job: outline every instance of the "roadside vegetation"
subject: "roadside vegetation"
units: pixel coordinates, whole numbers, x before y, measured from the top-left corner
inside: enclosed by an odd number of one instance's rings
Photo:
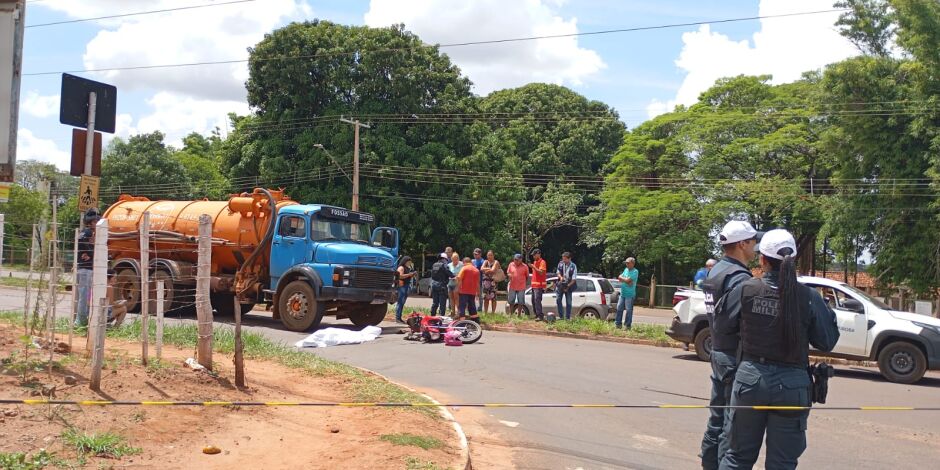
[[[421,436],[408,433],[398,433],[394,434],[385,434],[380,436],[380,440],[389,442],[399,446],[412,446],[421,448],[425,450],[441,448],[444,446],[444,442],[434,437],[426,436]]]

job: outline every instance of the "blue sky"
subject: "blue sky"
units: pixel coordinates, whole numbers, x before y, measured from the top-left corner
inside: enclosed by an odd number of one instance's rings
[[[443,43],[603,30],[832,9],[829,0],[499,0],[259,0],[158,14],[26,29],[23,73],[31,73],[245,58],[247,49],[267,32],[292,21],[317,18],[348,24],[380,26],[401,22],[427,42]],[[777,83],[796,79],[802,71],[814,69],[856,53],[832,28],[836,13],[827,14],[517,43],[444,49],[476,85],[477,94],[536,81],[559,83],[616,108],[629,128],[678,104],[688,104],[718,77],[746,73],[772,73]],[[247,113],[242,84],[247,75],[243,64],[155,69],[131,72],[78,73],[86,77],[118,86],[118,136],[161,129],[171,145],[191,131],[207,132],[217,125],[225,132],[225,114],[231,112]],[[34,158],[67,167],[70,129],[58,123],[59,74],[25,76],[22,83],[18,159]],[[34,0],[27,3],[27,25],[168,8],[217,3],[210,0]]]

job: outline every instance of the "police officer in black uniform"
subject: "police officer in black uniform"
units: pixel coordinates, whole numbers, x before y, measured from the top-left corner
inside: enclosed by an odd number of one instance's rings
[[[771,230],[763,236],[759,248],[763,278],[747,280],[726,295],[729,300],[735,299],[727,312],[729,321],[722,326],[722,333],[741,334],[741,358],[732,389],[731,406],[787,406],[810,407],[812,381],[808,372],[808,345],[823,351],[832,351],[839,337],[835,315],[817,291],[798,283],[794,260],[797,253],[793,236],[785,230]],[[798,459],[805,449],[808,410],[772,410],[734,409],[729,412],[726,431],[730,445],[721,462],[720,469],[751,469],[757,460],[766,429],[767,450],[765,466],[768,470],[796,468]]]
[[[432,300],[430,315],[435,316],[439,315],[443,316],[447,308],[447,285],[450,279],[454,277],[448,266],[450,262],[447,253],[441,253],[438,261],[432,266],[431,273],[431,283],[430,292]]]
[[[730,400],[731,387],[736,367],[736,353],[738,346],[738,335],[734,333],[716,334],[716,330],[720,330],[720,325],[726,318],[727,302],[720,302],[723,296],[739,284],[752,276],[747,266],[754,258],[756,253],[755,248],[758,240],[762,234],[754,229],[748,222],[734,220],[727,223],[720,232],[719,239],[724,256],[710,271],[703,285],[706,309],[712,336],[711,364],[712,368],[711,377],[712,387],[710,406],[727,406]],[[726,415],[726,409],[711,409],[701,448],[702,467],[707,470],[717,469],[724,453],[727,449],[727,441],[722,434]]]

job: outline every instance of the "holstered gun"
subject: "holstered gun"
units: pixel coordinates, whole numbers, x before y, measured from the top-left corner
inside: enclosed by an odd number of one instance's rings
[[[835,375],[835,368],[825,363],[817,363],[807,367],[807,370],[811,380],[811,402],[816,403],[825,404],[828,392],[828,380]]]

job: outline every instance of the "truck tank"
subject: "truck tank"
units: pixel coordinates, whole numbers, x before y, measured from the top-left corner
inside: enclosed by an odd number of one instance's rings
[[[123,195],[103,215],[109,222],[109,254],[115,265],[118,286],[132,311],[139,311],[139,225],[144,212],[150,212],[151,262],[153,278],[172,281],[173,287],[165,308],[178,308],[191,293],[195,282],[195,268],[197,261],[196,244],[200,214],[208,214],[212,221],[212,248],[211,255],[212,291],[220,296],[227,292],[230,300],[235,291],[236,275],[238,275],[239,292],[244,295],[251,283],[267,277],[268,251],[258,249],[263,242],[273,219],[268,194],[274,200],[277,210],[285,206],[297,204],[281,191],[259,189],[252,192],[233,195],[226,201],[193,200],[187,201],[159,200]]]

